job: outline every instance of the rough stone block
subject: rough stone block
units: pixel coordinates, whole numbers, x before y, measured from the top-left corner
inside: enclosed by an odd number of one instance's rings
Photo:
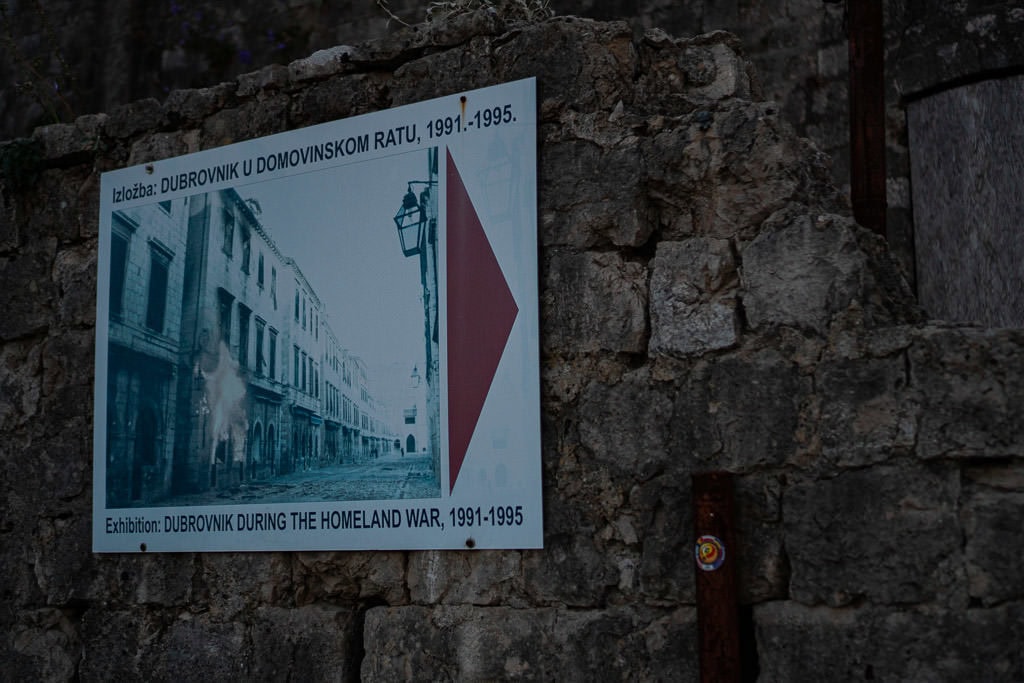
[[[0,428],[7,434],[13,435],[16,429],[22,428],[40,409],[39,403],[42,395],[41,362],[43,343],[35,339],[28,339],[15,342],[7,342],[0,346]],[[10,444],[15,440],[8,436]],[[0,265],[4,265],[1,258]]]
[[[616,383],[593,382],[584,392],[579,401],[579,442],[601,463],[628,476],[645,477],[657,470],[669,459],[670,423],[672,404],[668,388],[652,382],[648,371],[644,369],[629,374]]]
[[[307,57],[291,62],[288,66],[288,75],[290,80],[295,83],[331,76],[343,69],[348,57],[353,51],[352,46],[340,45],[331,48],[319,50]]]
[[[735,266],[727,241],[707,238],[695,238],[680,242],[663,242],[658,245],[657,254],[651,265],[652,273],[650,288],[651,312],[650,354],[666,353],[670,355],[687,356],[731,347],[738,342],[739,328],[735,301],[731,294],[731,286],[735,284]]]
[[[194,591],[193,579],[198,575],[198,556],[189,554],[105,554],[96,556],[94,565],[95,575],[89,587],[89,596],[93,599],[105,600],[115,605],[142,605],[165,608],[187,606],[193,598],[198,598],[201,591]]]
[[[392,604],[404,601],[406,592],[405,584],[405,554],[398,552],[304,552],[285,556],[291,563],[291,575],[284,578],[272,573],[265,575],[271,581],[262,589],[281,599],[289,597],[299,604],[307,604],[324,601],[377,599]]]
[[[240,97],[250,97],[264,91],[283,89],[289,84],[289,67],[278,64],[272,64],[257,71],[240,75],[237,79],[237,85],[236,95]]]
[[[1020,482],[1021,469],[1018,465],[1012,469],[1004,465],[970,467],[964,472],[973,480],[967,487],[961,515],[966,543],[964,548],[969,595],[986,605],[1024,599],[1024,570],[1017,553],[1012,550],[1020,542],[1021,522],[1024,517],[1024,485]],[[1013,482],[1017,478],[1015,490],[1000,490]]]
[[[385,80],[374,74],[336,75],[322,82],[313,84],[295,93],[289,112],[289,118],[293,126],[305,126],[380,110],[388,108],[389,104]]]
[[[0,329],[0,340],[6,341],[39,333],[46,329],[52,319],[52,307],[55,296],[55,288],[51,279],[51,271],[55,254],[55,240],[47,239],[36,243],[9,257],[0,257],[0,291],[6,292],[5,320]]]
[[[789,568],[783,545],[781,506],[783,485],[778,476],[753,474],[735,477],[734,496],[735,500],[737,577],[739,600],[742,605],[786,598],[789,586]]]
[[[922,458],[977,457],[1019,457],[1024,455],[1024,332],[1017,330],[995,330],[960,328],[923,328],[909,351],[912,381],[921,394],[922,407],[917,450]]]
[[[904,352],[889,357],[839,360],[822,365],[817,382],[821,406],[820,436],[824,458],[842,467],[856,467],[886,460],[894,456],[912,453],[916,442],[919,407],[908,376],[908,362]]]
[[[641,548],[639,571],[639,590],[648,599],[673,601],[689,604],[695,604],[695,585],[693,553],[693,512],[689,475],[674,473],[653,478],[638,485],[630,492],[629,508],[636,516]]]
[[[81,681],[138,680],[164,681],[171,680],[163,666],[164,658],[160,651],[165,645],[165,633],[174,620],[174,615],[165,611],[132,607],[120,609],[114,608],[86,610],[81,619],[80,632],[83,642],[87,644],[82,650],[78,673]]]
[[[366,654],[362,667],[362,680],[387,681],[412,677],[428,680],[500,680],[509,679],[547,681],[638,680],[695,680],[697,676],[695,615],[692,608],[660,611],[624,608],[589,610],[483,608],[482,607],[417,607],[375,608],[367,612],[364,636]]]
[[[772,682],[822,680],[871,680],[897,682],[966,681],[1018,681],[1024,676],[1024,661],[1019,644],[1023,636],[1024,611],[1019,604],[992,609],[949,610],[894,608],[845,608],[809,607],[785,600],[755,607],[760,680]]]
[[[748,322],[753,329],[779,325],[791,326],[823,334],[833,316],[851,304],[858,297],[866,260],[857,243],[852,222],[835,217],[821,216],[814,218],[798,211],[785,211],[774,215],[759,234],[741,250],[742,298]]]
[[[548,247],[567,246],[584,249],[600,246],[639,246],[647,242],[654,228],[647,219],[647,210],[641,189],[644,162],[639,145],[629,142],[613,147],[600,147],[589,141],[571,140],[548,144],[539,160],[538,177],[540,222],[539,231],[541,244]]]
[[[246,675],[251,680],[339,681],[352,680],[359,674],[354,670],[358,655],[355,651],[361,635],[355,608],[338,607],[331,605],[310,605],[296,608],[262,607],[254,612],[249,628],[251,650]]]
[[[92,580],[90,573],[94,567],[91,552],[91,516],[86,506],[80,504],[74,514],[68,515],[66,510],[53,516],[40,517],[36,523],[30,553],[38,588],[48,605],[61,605],[73,600],[87,597],[90,592]]]
[[[67,124],[54,124],[36,128],[32,137],[42,144],[42,153],[44,158],[51,161],[60,160],[67,157],[91,156],[96,150],[98,141],[96,134],[91,134],[76,123]]]
[[[146,678],[154,675],[167,681],[182,680],[235,680],[247,677],[252,665],[252,652],[246,645],[246,627],[240,622],[217,622],[207,614],[192,615],[186,614],[169,624],[161,646],[153,659],[144,668]]]
[[[427,551],[410,553],[409,558],[408,581],[410,600],[418,604],[443,604],[506,605],[525,604],[522,595],[522,570],[520,553],[513,551]]]
[[[214,619],[225,621],[234,619],[256,607],[267,595],[266,583],[280,580],[281,565],[274,553],[207,553],[198,556],[192,583],[192,591],[196,600],[205,605]]]
[[[620,582],[619,569],[615,561],[600,549],[595,542],[583,529],[574,533],[546,534],[544,551],[525,551],[522,559],[525,590],[532,604],[561,604],[578,607],[586,607],[605,603],[608,593]]]
[[[688,94],[715,100],[724,99],[730,97],[749,98],[751,94],[751,86],[746,63],[734,50],[721,42],[707,47],[696,45],[688,48],[681,61],[690,84],[697,86]]]
[[[127,165],[132,165],[155,162],[182,155],[190,152],[188,141],[185,134],[180,132],[154,133],[137,140],[132,143]]]
[[[536,76],[538,85],[538,104],[547,100],[582,111],[611,111],[619,100],[632,101],[636,60],[632,29],[624,22],[599,22],[573,17],[560,17],[548,21],[523,26],[515,33],[515,39],[493,47],[495,72],[507,80]]]
[[[164,109],[168,119],[178,125],[185,123],[192,125],[215,113],[233,104],[234,96],[237,86],[234,82],[226,82],[215,86],[197,89],[177,90],[169,94],[164,104]]]
[[[17,222],[17,214],[14,205],[9,202],[7,189],[4,178],[0,178],[0,254],[6,254],[13,250],[18,245],[19,239],[19,232]]]
[[[164,120],[165,113],[161,104],[155,98],[150,98],[113,108],[109,113],[105,128],[105,134],[113,138],[127,138],[138,133],[158,129]]]
[[[806,202],[811,197],[814,204],[833,211],[839,209],[834,189],[830,189],[830,179],[825,157],[804,142],[797,139],[789,128],[780,121],[777,104],[769,103],[754,104],[739,100],[712,111],[697,114],[703,137],[713,146],[712,175],[706,179],[703,191],[712,201],[710,209],[699,221],[698,230],[713,237],[750,239],[756,234],[764,234],[763,222],[791,202]]]
[[[0,650],[2,654],[10,646],[10,657],[4,657],[4,677],[10,680],[36,680],[59,681],[74,680],[81,644],[72,620],[61,609],[49,607],[22,612],[18,623],[13,626]]]
[[[556,251],[548,259],[544,270],[541,300],[542,314],[547,322],[543,339],[544,350],[550,353],[573,354],[607,351],[626,353],[642,352],[645,348],[647,328],[646,313],[647,303],[646,270],[642,264],[627,261],[615,253],[588,253],[580,254]]]
[[[809,380],[801,376],[800,368],[775,350],[768,349],[750,354],[728,357],[696,368],[676,397],[672,426],[674,450],[694,467],[735,470],[768,465],[781,465],[796,454],[801,410],[810,393]]]
[[[286,95],[276,95],[261,101],[251,101],[235,108],[218,111],[204,120],[201,130],[201,144],[204,149],[221,146],[283,131],[287,126],[287,115],[290,101]]]
[[[879,466],[843,473],[831,479],[793,483],[783,493],[784,541],[791,567],[790,594],[795,600],[808,604],[846,605],[863,598],[875,604],[909,604],[935,600],[958,605],[967,602],[957,505],[959,493],[958,472],[948,468]]]
[[[58,288],[58,318],[61,324],[67,326],[94,326],[96,313],[97,240],[91,240],[84,244],[58,252],[55,260],[53,276]]]

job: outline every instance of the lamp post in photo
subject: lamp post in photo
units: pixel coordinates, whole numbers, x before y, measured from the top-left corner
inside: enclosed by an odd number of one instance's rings
[[[425,373],[427,400],[429,446],[435,475],[440,477],[439,345],[437,239],[438,199],[438,149],[428,149],[428,179],[408,181],[405,195],[394,219],[402,252],[406,258],[418,256],[419,260],[424,312]]]

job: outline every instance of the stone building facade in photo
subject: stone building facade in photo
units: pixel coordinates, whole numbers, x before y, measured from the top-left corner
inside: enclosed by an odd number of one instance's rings
[[[394,452],[400,426],[389,404],[374,395],[365,365],[340,341],[321,300],[295,260],[283,254],[257,216],[257,207],[229,189],[117,212],[113,215],[109,297],[110,324],[107,499],[112,507],[158,504],[176,496],[226,488],[327,465],[360,462]]]

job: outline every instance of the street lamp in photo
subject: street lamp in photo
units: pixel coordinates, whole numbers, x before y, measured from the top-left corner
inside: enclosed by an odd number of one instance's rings
[[[409,181],[401,206],[394,217],[402,251],[405,257],[411,257],[422,253],[427,239],[428,215],[426,208],[426,204],[430,196],[430,187],[437,181]],[[425,185],[418,198],[413,189],[414,185]]]
[[[424,368],[427,398],[429,448],[435,477],[440,477],[440,428],[439,327],[438,246],[438,197],[434,194],[438,188],[438,148],[427,150],[427,180],[407,180],[407,189],[400,207],[394,217],[402,252],[405,257],[419,256],[418,261],[422,289],[420,297],[423,307]]]

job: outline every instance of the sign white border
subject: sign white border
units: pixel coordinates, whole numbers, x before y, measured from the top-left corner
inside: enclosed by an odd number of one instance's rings
[[[540,548],[543,543],[541,473],[536,184],[536,99],[534,78],[421,102],[107,173],[102,175],[99,227],[95,398],[93,548],[95,552],[132,552],[514,548]],[[440,414],[438,496],[415,499],[309,500],[297,497],[287,502],[242,502],[227,495],[222,504],[203,497],[203,489],[181,502],[174,496],[112,505],[108,495],[108,384],[117,382],[110,374],[113,214],[230,189],[243,196],[250,185],[314,181],[321,174],[375,168],[399,157],[424,158],[430,149],[438,150],[437,201]],[[446,261],[448,226],[446,156],[450,154],[518,310],[456,479],[448,461],[448,274],[460,265]],[[394,215],[407,188],[404,183],[381,189],[380,199]],[[374,230],[389,231],[394,250],[401,257],[397,228],[393,224],[373,225]],[[161,255],[165,240],[149,235],[150,249]],[[180,364],[178,372],[206,376],[206,370]],[[138,289],[146,287],[148,275],[130,272]],[[325,251],[345,248],[342,242],[319,244]],[[412,171],[402,178],[431,182]],[[339,222],[344,225],[344,208],[338,205]],[[144,350],[132,361],[146,363]],[[318,290],[339,286],[320,282]]]

